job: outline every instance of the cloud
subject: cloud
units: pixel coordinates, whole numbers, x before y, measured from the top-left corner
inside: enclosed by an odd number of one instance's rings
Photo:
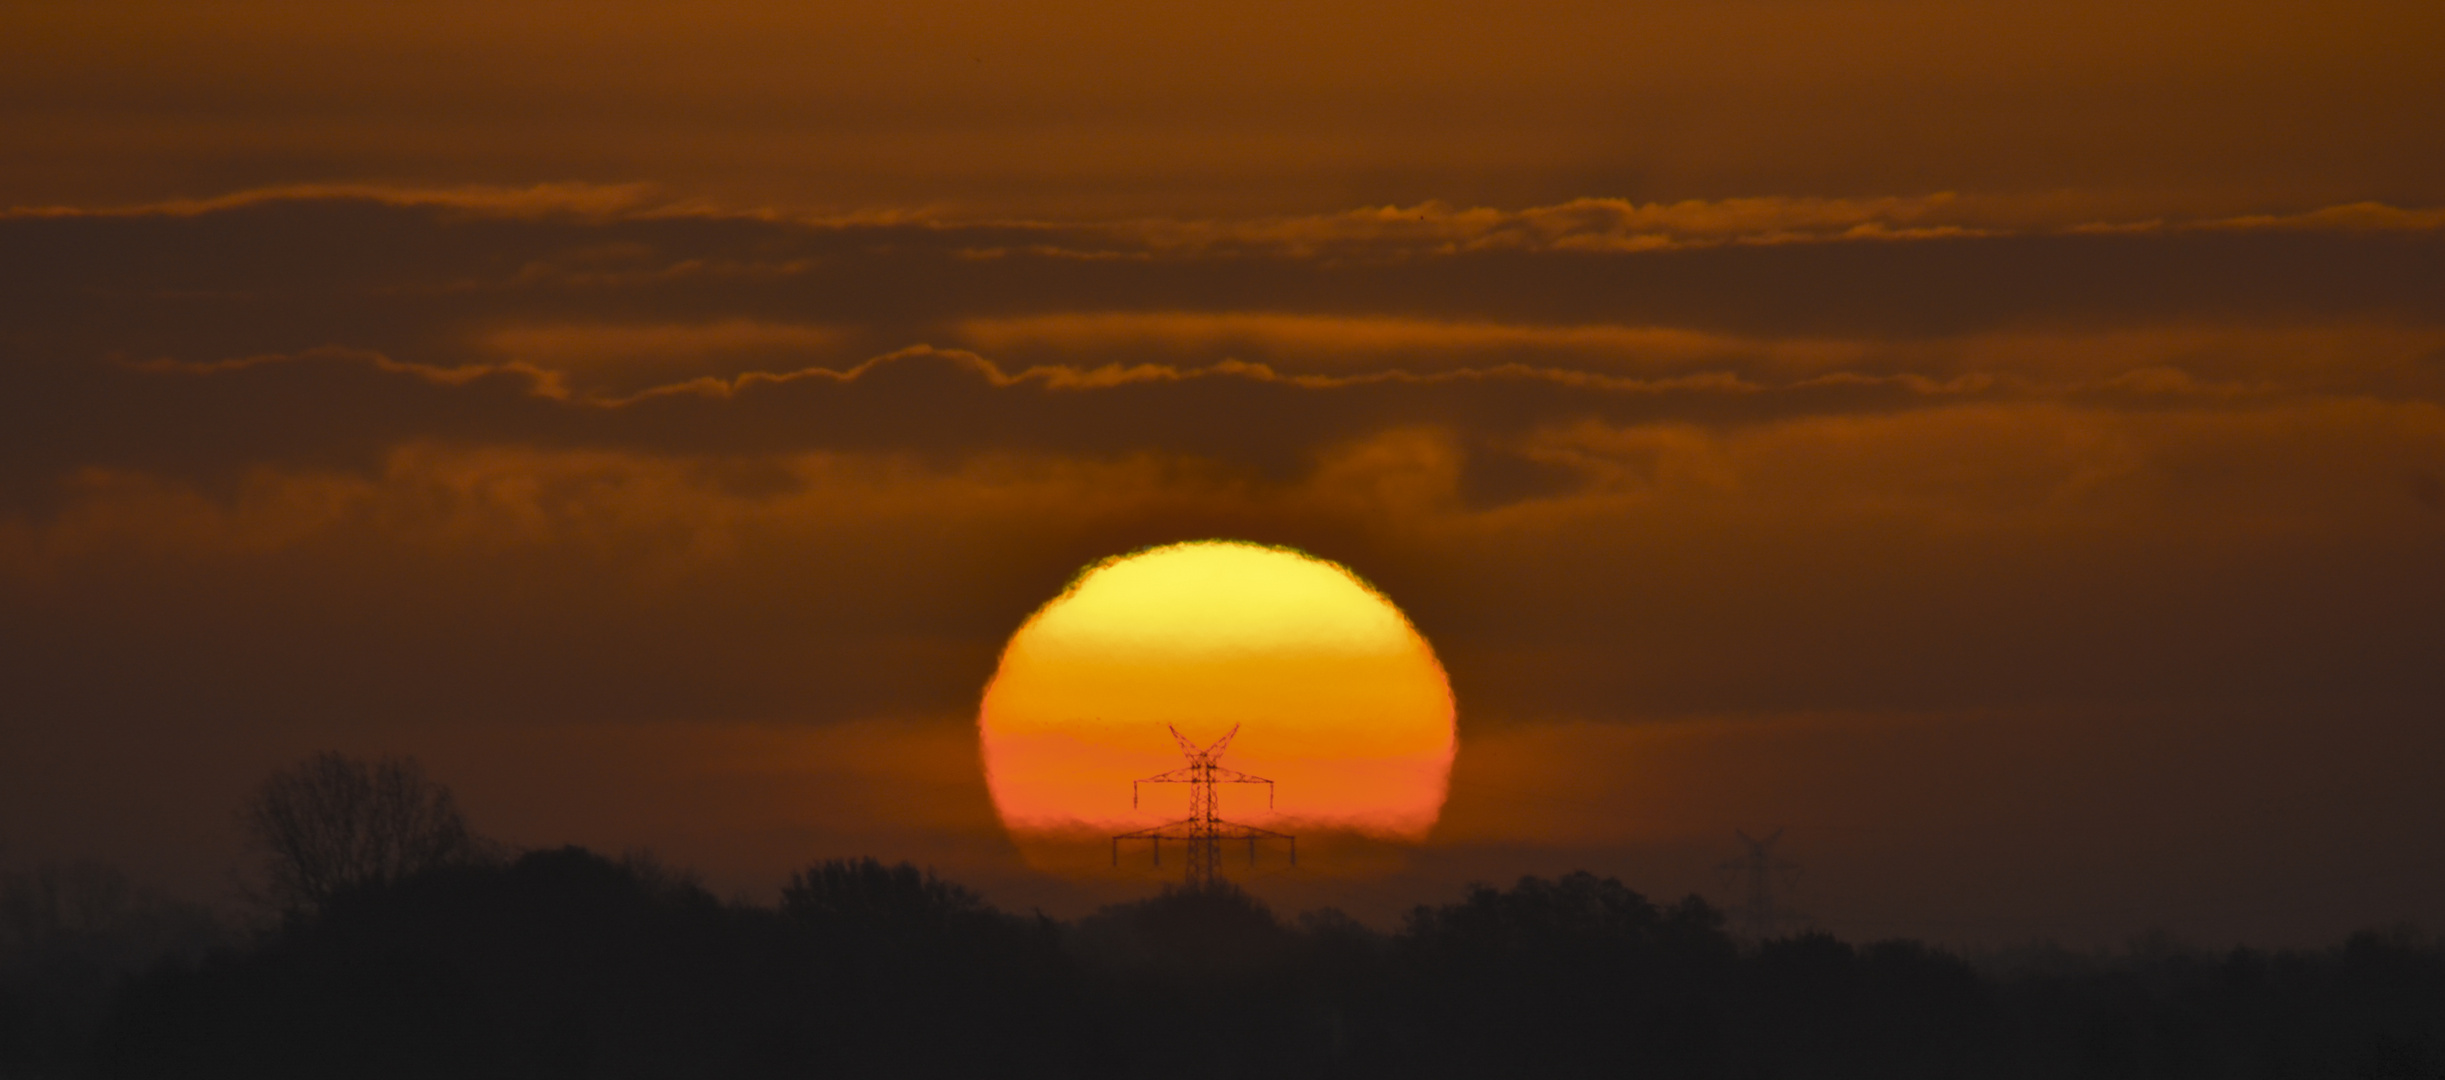
[[[2426,391],[2436,382],[2430,359],[2445,342],[2431,331],[2352,326],[2270,332],[2168,328],[2101,335],[2011,334],[1896,345],[1738,342],[1687,332],[1568,328],[1553,340],[1698,350],[1650,375],[1614,374],[1604,367],[1523,364],[1376,366],[1446,338],[1499,356],[1544,333],[1539,327],[1224,316],[1088,319],[1064,351],[1126,353],[1137,332],[1174,333],[1191,346],[1209,332],[1269,333],[1280,350],[1384,343],[1394,354],[1345,360],[1326,371],[1288,371],[1244,361],[1002,365],[974,352],[914,347],[848,365],[691,378],[618,395],[569,393],[561,372],[524,362],[421,365],[367,352],[331,349],[221,361],[30,365],[14,373],[24,401],[78,402],[76,410],[26,411],[12,462],[21,491],[84,465],[225,474],[253,463],[312,463],[365,470],[395,444],[430,439],[711,455],[838,451],[960,455],[1001,450],[1106,456],[1146,451],[1177,453],[1279,474],[1311,460],[1313,449],[1395,425],[1444,425],[1479,453],[1513,451],[1530,432],[1578,420],[1735,424],[1811,415],[1875,414],[1969,400],[2073,400],[2116,409],[2308,394]],[[777,342],[789,350],[834,340],[826,330],[721,325],[643,331],[646,343]],[[556,338],[580,366],[629,343],[627,328]],[[1786,356],[1856,360],[1855,368],[1779,370]],[[1082,324],[1054,317],[1053,333],[1077,332]]]
[[[518,187],[475,185],[443,188],[361,183],[291,184],[249,189],[213,197],[174,199],[117,206],[89,207],[69,205],[19,206],[0,211],[0,218],[38,218],[194,217],[279,203],[366,202],[395,208],[429,208],[494,217],[519,218],[566,215],[599,220],[633,215],[658,205],[655,188],[648,184],[600,184],[573,182]]]
[[[1390,430],[1438,429],[1454,440],[1461,496],[1483,506],[1567,491],[1590,476],[1589,458],[1556,450],[1550,432],[1581,424],[1684,423],[1710,428],[1771,423],[1800,417],[1896,414],[1958,402],[2080,399],[2108,411],[2267,393],[2152,366],[2108,379],[2038,380],[1970,371],[1953,375],[1798,373],[1767,381],[1706,370],[1648,378],[1525,365],[1299,374],[1241,362],[1004,368],[976,354],[917,348],[851,366],[689,380],[619,397],[569,394],[555,373],[521,365],[433,367],[343,350],[202,364],[164,362],[79,368],[46,384],[53,398],[85,402],[74,414],[27,414],[20,445],[45,451],[10,458],[18,512],[45,515],[87,475],[154,475],[225,490],[261,468],[375,476],[401,445],[508,446],[735,460],[827,453],[900,455],[919,462],[954,462],[990,454],[1059,455],[1106,462],[1150,454],[1253,479],[1283,480],[1311,468],[1334,448]]]
[[[1414,10],[1391,26],[1360,5],[1323,2],[1278,25],[1232,26],[1226,5],[1130,10],[1066,0],[1017,14],[928,1],[884,11],[791,11],[760,4],[623,3],[599,19],[550,8],[507,18],[478,4],[434,3],[411,16],[376,5],[341,4],[303,21],[277,2],[218,5],[209,15],[158,2],[42,10],[0,46],[6,142],[22,149],[0,204],[145,203],[207,190],[373,179],[519,186],[537,177],[658,181],[688,199],[719,197],[743,206],[966,205],[1000,217],[1290,215],[1338,205],[1553,205],[1590,193],[1661,206],[1714,194],[1847,197],[1938,192],[2064,192],[2141,204],[2129,218],[2196,218],[2382,197],[2435,206],[2433,25],[2402,2],[2351,3],[2307,21],[2283,3],[2234,4],[2209,27],[2187,6],[2134,14],[2125,4],[2057,3],[2042,22],[2004,5],[1897,0],[1876,5],[1753,3],[1626,9],[1574,0],[1491,20],[1468,4]],[[435,89],[434,49],[456,48],[447,90]]]
[[[1662,370],[1763,360],[1783,366],[1831,367],[1864,351],[1855,342],[1759,341],[1679,328],[1591,324],[1558,326],[1494,322],[1256,312],[1063,312],[961,321],[955,329],[960,339],[988,353],[1074,356],[1136,352],[1141,355],[1236,353],[1295,361],[1321,359],[1334,364],[1445,364],[1448,357],[1563,356],[1604,365]]]
[[[2318,399],[2126,409],[2061,400],[1964,400],[1877,411],[1751,417],[1727,426],[1670,418],[1608,422],[1552,416],[1518,434],[1508,451],[1562,481],[1486,500],[1471,476],[1494,453],[1471,428],[1425,422],[1311,434],[1278,473],[1177,449],[980,444],[962,451],[640,441],[624,447],[419,439],[395,444],[372,469],[253,464],[224,484],[135,469],[79,471],[50,516],[15,516],[0,548],[18,586],[104,611],[195,591],[199,613],[231,601],[217,589],[291,563],[393,563],[453,582],[376,603],[442,608],[389,626],[472,617],[517,640],[586,610],[617,626],[632,605],[719,606],[786,580],[823,625],[879,643],[951,642],[973,660],[1041,598],[952,566],[1009,566],[991,547],[1048,553],[1023,576],[1049,590],[1093,556],[1182,535],[1249,535],[1349,556],[1417,614],[1430,636],[1461,651],[1452,668],[1483,716],[1613,715],[1729,706],[1894,705],[2121,694],[2148,685],[2191,693],[2307,693],[2350,671],[2374,687],[2419,682],[2386,659],[2427,639],[2400,619],[2436,576],[2421,569],[2440,523],[2417,496],[2417,477],[2445,471],[2445,413],[2433,404]],[[873,707],[913,693],[906,668],[872,677],[827,664],[735,679],[742,703],[819,671],[870,688],[832,698]],[[633,666],[621,708],[678,699],[699,679],[765,652],[703,655],[678,669]],[[2352,561],[2354,572],[2311,588],[2290,566],[2306,550]],[[2388,645],[2312,633],[2348,618],[2397,627]],[[512,620],[490,613],[493,590],[547,602]],[[1862,619],[1883,628],[1848,646],[1822,638]],[[2245,675],[2211,662],[2224,646],[2258,656]],[[2226,596],[2234,575],[2272,575],[2262,591]],[[907,698],[937,709],[957,700],[938,689]],[[2294,626],[2257,645],[2231,635]],[[190,585],[172,577],[227,563]],[[616,415],[625,408],[543,403]],[[1774,680],[1746,674],[1769,657]]]
[[[505,326],[482,337],[482,346],[508,357],[549,366],[560,364],[579,365],[641,357],[651,360],[688,360],[707,354],[775,349],[815,351],[838,341],[838,333],[825,327],[737,320],[703,324],[573,324]]]
[[[366,183],[285,184],[207,196],[107,206],[19,206],[0,211],[0,219],[188,218],[285,205],[347,202],[509,220],[555,218],[592,222],[698,220],[846,231],[906,229],[967,236],[955,250],[970,260],[1028,253],[1057,257],[1139,259],[1263,255],[1381,259],[1504,250],[1626,253],[1718,245],[1930,240],[2078,233],[2240,231],[2427,232],[2445,225],[2445,209],[2359,200],[2288,213],[2120,217],[2113,199],[2076,193],[1966,195],[1956,192],[1865,198],[1770,196],[1647,202],[1614,197],[1584,197],[1516,208],[1431,201],[1355,208],[1331,213],[1225,218],[1071,218],[1003,217],[946,207],[882,206],[850,211],[798,212],[764,205],[672,196],[653,184],[565,182],[522,186],[474,185],[443,187]]]
[[[1340,213],[1230,221],[1139,221],[1114,227],[1155,255],[1267,252],[1302,257],[1333,255],[1373,258],[1486,250],[1632,252],[1727,243],[1776,243],[1972,235],[1979,230],[1963,223],[1957,195],[1942,193],[1922,197],[1866,199],[1764,197],[1643,204],[1619,198],[1586,198],[1517,210],[1455,206],[1438,201],[1357,209]]]
[[[2358,232],[2425,232],[2445,228],[2445,208],[2400,208],[2377,202],[2358,202],[2321,208],[2303,213],[2247,215],[2202,222],[2195,227],[2212,229],[2323,230]]]
[[[744,319],[730,319],[699,323],[513,323],[482,332],[477,347],[511,366],[551,372],[555,387],[576,383],[591,393],[617,395],[685,379],[734,377],[752,371],[790,371],[810,367],[841,352],[854,339],[837,328]]]
[[[480,216],[430,203],[305,197],[240,201],[196,214],[0,219],[0,282],[7,286],[0,344],[27,358],[81,363],[108,356],[202,362],[343,346],[441,368],[500,363],[513,343],[588,391],[626,395],[668,378],[841,366],[907,346],[968,344],[1016,365],[1244,360],[1345,371],[1360,351],[1379,355],[1369,366],[1403,366],[1466,350],[1465,367],[1514,361],[1562,367],[1607,358],[1650,372],[1656,364],[1825,370],[1876,364],[1860,354],[1973,335],[2076,335],[2166,327],[2434,326],[2445,321],[2434,232],[2182,228],[2095,235],[2004,229],[1942,239],[1706,244],[1627,252],[1484,246],[1429,253],[1400,236],[1353,236],[1332,250],[1157,248],[1120,225],[897,220],[813,223],[749,214]],[[1041,245],[1133,255],[1125,260],[1086,260],[1030,253]]]

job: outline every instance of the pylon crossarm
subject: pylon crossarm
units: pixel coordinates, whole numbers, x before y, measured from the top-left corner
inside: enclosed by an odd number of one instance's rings
[[[1172,838],[1176,839],[1191,838],[1197,835],[1202,823],[1195,819],[1186,819],[1114,836],[1113,840]]]
[[[1150,783],[1195,783],[1199,782],[1191,769],[1180,769],[1132,781],[1132,809],[1139,807],[1139,785]]]
[[[1268,805],[1270,809],[1274,804],[1274,782],[1269,779],[1216,766],[1212,771],[1214,783],[1261,784],[1268,786]]]
[[[1294,839],[1290,835],[1247,825],[1217,820],[1215,824],[1217,837],[1223,839]]]

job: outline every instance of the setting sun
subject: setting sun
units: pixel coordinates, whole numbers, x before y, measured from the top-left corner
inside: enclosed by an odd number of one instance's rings
[[[1092,565],[1012,635],[983,701],[979,722],[989,789],[1005,824],[1018,835],[1122,831],[1177,816],[1178,793],[1152,790],[1133,809],[1130,782],[1180,763],[1169,726],[1203,746],[1239,726],[1230,754],[1233,766],[1275,780],[1279,799],[1271,810],[1252,795],[1225,807],[1234,818],[1403,838],[1422,838],[1439,814],[1455,744],[1453,698],[1433,650],[1389,600],[1339,565],[1292,550],[1231,541],[1200,541],[1150,549]]]

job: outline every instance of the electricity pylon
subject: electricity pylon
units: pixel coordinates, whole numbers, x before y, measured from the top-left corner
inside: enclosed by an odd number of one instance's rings
[[[1806,916],[1779,906],[1774,895],[1774,883],[1779,876],[1787,888],[1795,888],[1799,865],[1773,856],[1769,849],[1782,837],[1784,830],[1779,828],[1761,840],[1736,829],[1736,833],[1749,849],[1745,856],[1719,864],[1719,872],[1730,878],[1745,879],[1745,897],[1741,903],[1731,906],[1727,912],[1737,933],[1754,940],[1763,940],[1773,936],[1782,926],[1804,922]]]
[[[1255,865],[1258,840],[1275,838],[1289,842],[1291,865],[1296,866],[1296,837],[1220,819],[1217,783],[1263,784],[1268,787],[1268,805],[1272,805],[1273,781],[1219,766],[1219,759],[1239,728],[1236,724],[1223,737],[1202,751],[1173,728],[1168,728],[1188,761],[1186,766],[1132,782],[1133,808],[1138,805],[1138,785],[1149,783],[1186,783],[1190,785],[1190,816],[1174,822],[1112,837],[1114,866],[1118,866],[1120,841],[1146,839],[1152,843],[1155,865],[1160,867],[1160,842],[1167,837],[1187,841],[1186,885],[1193,890],[1211,888],[1219,881],[1220,848],[1223,840],[1248,840],[1250,865]]]

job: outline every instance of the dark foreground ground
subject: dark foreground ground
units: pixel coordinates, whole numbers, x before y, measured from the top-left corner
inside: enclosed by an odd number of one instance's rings
[[[1447,906],[1419,907],[1397,932],[1377,933],[1328,910],[1285,922],[1238,891],[1174,892],[1067,923],[995,912],[955,885],[871,861],[826,863],[800,875],[777,908],[725,903],[670,872],[566,848],[423,874],[389,887],[346,894],[273,930],[234,937],[173,906],[121,897],[60,911],[61,890],[13,890],[0,971],[0,1077],[1472,1076],[1821,1077],[2445,1077],[2445,946],[2410,933],[2364,934],[2323,952],[2138,950],[2110,959],[2043,950],[1977,965],[1906,940],[1857,946],[1815,934],[1739,948],[1698,899],[1660,907],[1612,880],[1580,875],[1475,890]]]

